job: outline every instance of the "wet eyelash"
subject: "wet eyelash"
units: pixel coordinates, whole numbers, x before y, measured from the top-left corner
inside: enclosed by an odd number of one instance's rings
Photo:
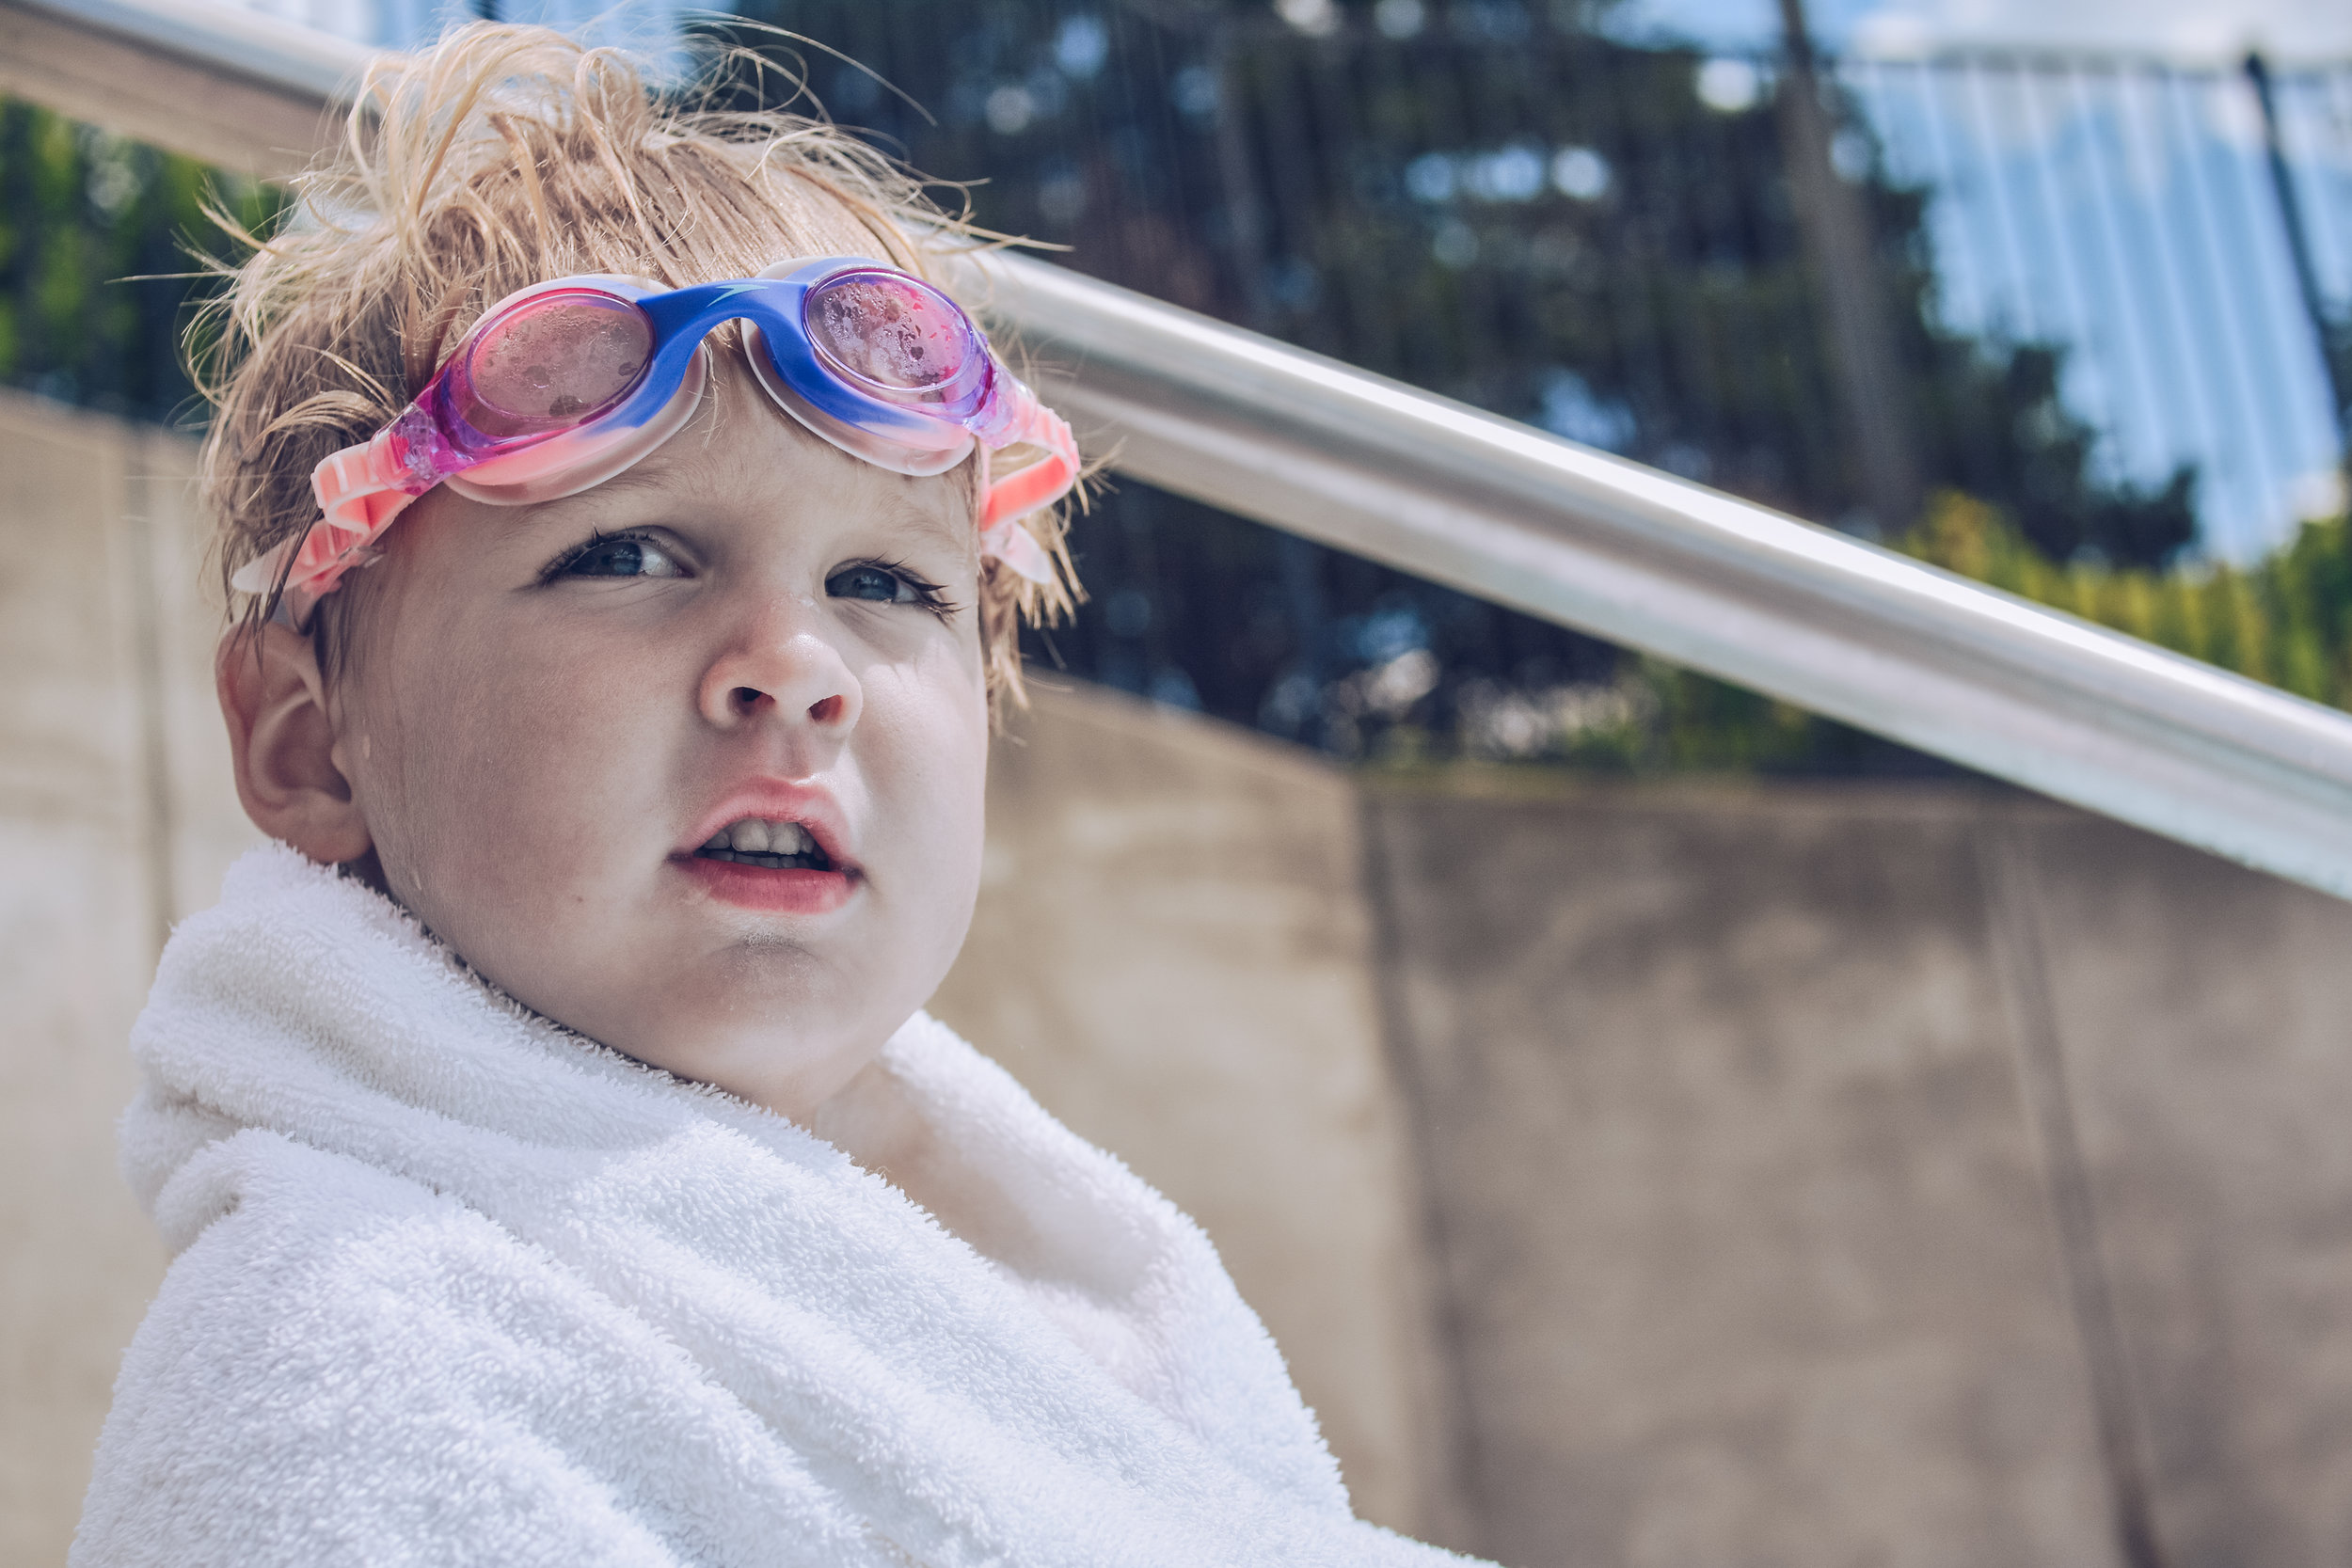
[[[599,546],[615,542],[632,541],[648,544],[655,542],[651,533],[644,530],[626,530],[611,535],[593,528],[588,538],[562,554],[541,571],[539,584],[545,586],[554,581],[579,561]]]
[[[944,621],[952,617],[962,608],[946,597],[945,585],[928,580],[902,562],[884,560],[873,560],[858,563],[891,574],[914,593],[918,605]]]

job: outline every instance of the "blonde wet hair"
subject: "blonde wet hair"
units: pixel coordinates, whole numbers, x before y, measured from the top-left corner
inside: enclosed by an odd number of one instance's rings
[[[266,235],[244,236],[249,251],[190,333],[199,382],[215,409],[200,472],[216,526],[214,557],[222,580],[317,519],[310,473],[332,451],[366,440],[408,404],[486,307],[519,288],[558,277],[596,272],[643,276],[673,287],[753,274],[781,258],[866,253],[940,283],[944,251],[988,237],[932,203],[916,177],[826,120],[781,112],[723,109],[665,101],[627,54],[581,45],[548,28],[474,23],[416,55],[385,59],[369,71],[336,150],[298,181],[287,219]],[[1031,583],[993,559],[982,561],[978,613],[991,704],[1023,701],[1018,630],[1068,613],[1076,591],[1058,507],[1022,519],[1057,568],[1051,583]],[[329,671],[348,654],[349,588],[322,601],[317,624]],[[276,610],[275,592],[244,607],[253,626]]]

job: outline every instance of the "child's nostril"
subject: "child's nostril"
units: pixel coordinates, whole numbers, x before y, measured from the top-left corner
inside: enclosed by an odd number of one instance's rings
[[[765,695],[758,689],[744,686],[734,689],[731,694],[734,705],[739,710],[747,712],[755,708]]]

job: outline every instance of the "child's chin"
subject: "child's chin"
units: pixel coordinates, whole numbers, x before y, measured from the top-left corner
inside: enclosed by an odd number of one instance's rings
[[[772,913],[824,914],[845,906],[856,892],[857,879],[845,871],[801,868],[773,869],[693,856],[674,863],[713,899],[742,909]]]

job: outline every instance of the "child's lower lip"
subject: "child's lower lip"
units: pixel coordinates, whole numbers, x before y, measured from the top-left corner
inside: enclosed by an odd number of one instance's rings
[[[740,908],[774,912],[816,914],[829,912],[846,903],[854,890],[854,877],[842,871],[798,868],[775,869],[690,855],[676,863],[713,897]]]

